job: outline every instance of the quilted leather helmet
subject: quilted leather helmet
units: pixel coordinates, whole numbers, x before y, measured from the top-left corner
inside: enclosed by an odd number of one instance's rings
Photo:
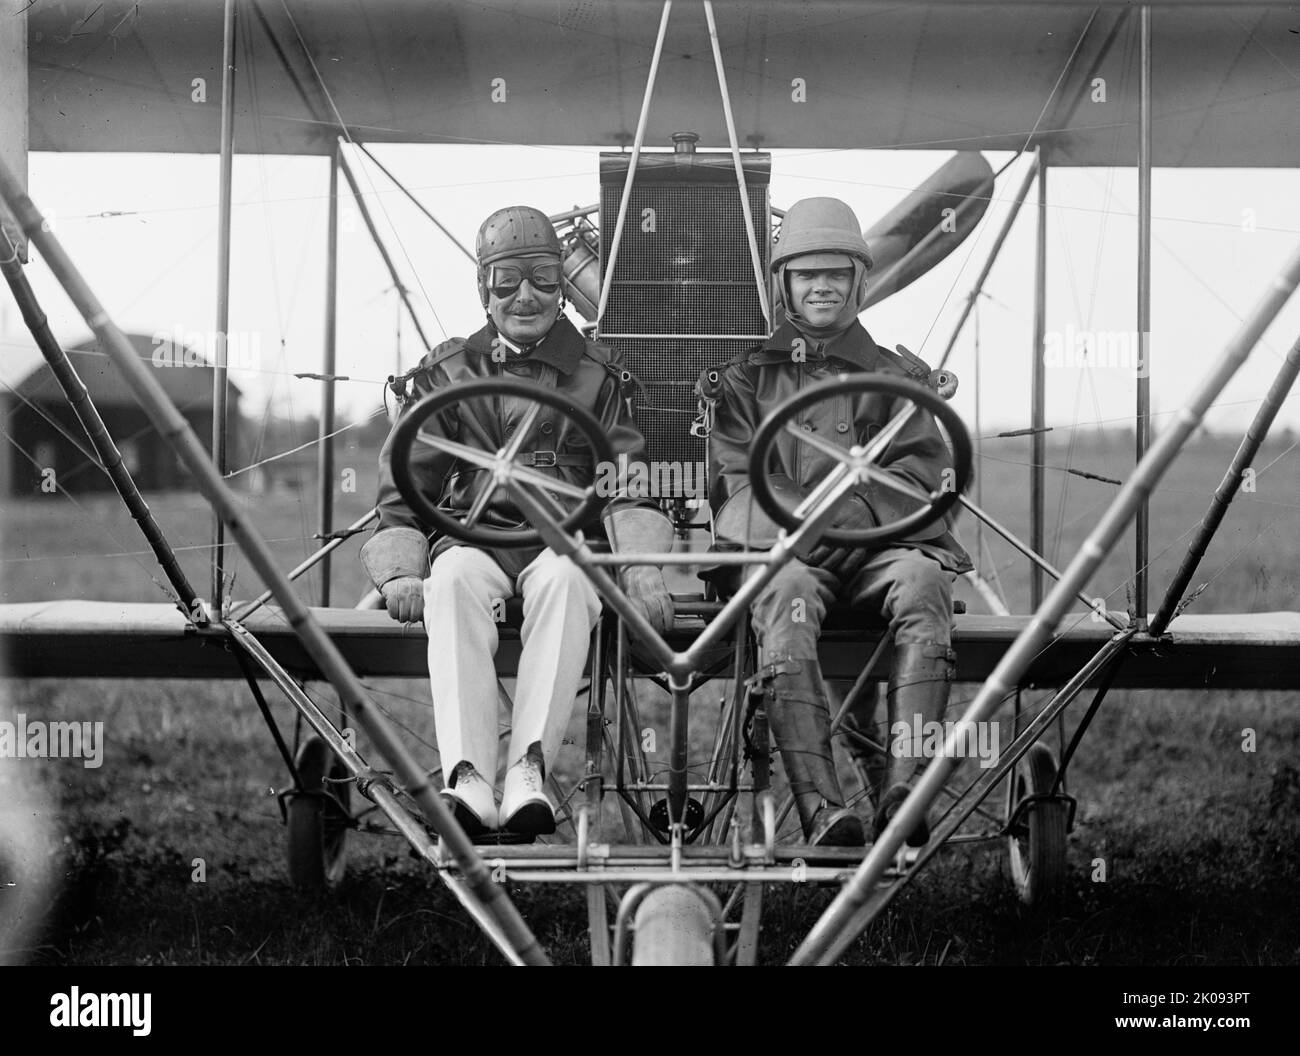
[[[488,266],[496,261],[515,256],[551,255],[558,259],[562,256],[561,246],[554,227],[546,215],[536,208],[524,206],[511,206],[494,211],[481,225],[476,238],[476,254],[478,265],[478,285],[481,301],[486,306],[488,302],[487,279]]]

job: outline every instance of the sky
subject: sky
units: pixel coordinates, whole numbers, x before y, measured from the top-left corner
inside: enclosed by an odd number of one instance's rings
[[[216,157],[184,155],[31,154],[29,193],[118,325],[149,334],[175,334],[209,349],[215,327],[218,172]],[[1300,174],[1295,170],[1155,170],[1153,177],[1152,399],[1157,431],[1162,418],[1181,406],[1300,241]],[[319,371],[324,321],[328,162],[320,157],[248,156],[235,159],[231,296],[232,378],[245,394],[244,413],[311,414],[319,404],[319,382],[293,378],[294,372]],[[1048,423],[1126,428],[1133,415],[1135,385],[1128,353],[1136,326],[1137,190],[1136,169],[1055,169],[1048,180]],[[481,219],[503,204],[531,204],[551,213],[598,201],[596,147],[374,146],[374,152],[461,241],[471,247]],[[1030,193],[978,304],[978,385],[975,319],[966,326],[949,363],[962,380],[953,405],[973,426],[978,405],[980,432],[1022,427],[1029,422],[1036,191]],[[391,281],[344,187],[339,276],[337,372],[354,379],[339,386],[340,412],[357,418],[374,412],[387,374],[413,365],[424,351],[409,319],[401,318]],[[353,155],[363,189],[431,342],[476,330],[483,323],[470,262],[363,157]],[[862,322],[881,344],[902,344],[934,363],[941,353],[1005,215],[1027,159],[1021,157],[1000,178],[986,218],[950,257],[915,284],[863,313]],[[951,155],[943,151],[773,151],[772,204],[783,208],[803,197],[828,194],[846,200],[867,228]],[[1288,347],[1300,336],[1300,303],[1292,302],[1206,419],[1215,431],[1243,430]],[[36,254],[28,274],[61,342],[75,344],[88,332]],[[0,307],[0,339],[9,353],[28,343],[14,306]],[[1091,365],[1068,353],[1084,332],[1100,341]],[[1300,428],[1300,398],[1291,398],[1278,423]],[[991,154],[995,171],[1011,156]]]

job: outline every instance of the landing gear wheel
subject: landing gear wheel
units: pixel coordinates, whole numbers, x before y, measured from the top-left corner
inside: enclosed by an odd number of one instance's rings
[[[346,863],[346,838],[350,823],[350,785],[340,780],[348,777],[348,772],[321,737],[313,735],[302,744],[295,763],[301,783],[301,792],[287,796],[288,860],[290,880],[295,887],[309,891],[321,891],[338,883],[343,875]]]
[[[658,887],[646,895],[637,908],[633,942],[632,965],[637,966],[698,966],[715,964],[714,919],[709,906],[699,893],[681,883]]]
[[[1018,822],[1008,840],[1009,862],[1012,881],[1022,902],[1031,906],[1039,905],[1061,891],[1065,883],[1068,805],[1064,799],[1046,798],[1030,802],[1020,809],[1020,804],[1029,796],[1047,796],[1054,785],[1057,769],[1053,753],[1045,744],[1037,743],[1030,747],[1015,776],[1011,816]]]
[[[578,504],[566,515],[557,512],[556,520],[565,532],[575,532],[594,521],[605,501],[594,482],[584,488],[539,472],[531,466],[552,467],[558,464],[556,451],[534,451],[532,462],[516,462],[525,444],[531,441],[543,407],[559,412],[561,420],[567,418],[585,440],[592,459],[593,475],[598,465],[614,463],[613,450],[605,430],[591,413],[571,402],[558,392],[518,379],[492,378],[453,385],[428,395],[403,415],[393,434],[390,461],[394,482],[409,507],[426,525],[451,537],[486,548],[520,549],[547,545],[538,529],[522,527],[484,527],[478,522],[488,510],[492,496],[507,484],[528,485],[542,499],[548,492],[564,496]],[[417,443],[444,455],[448,473],[456,463],[489,475],[462,521],[437,505],[438,496],[428,494],[415,478],[410,458]],[[496,451],[470,445],[446,435],[449,422],[458,421],[455,409],[484,398],[509,399],[533,403],[515,430]]]
[[[921,505],[915,511],[895,521],[867,529],[827,528],[820,535],[821,542],[861,548],[876,547],[912,534],[940,519],[957,501],[971,479],[972,447],[968,430],[954,410],[932,390],[903,378],[876,374],[857,374],[822,381],[776,406],[754,434],[750,449],[749,477],[756,502],[771,519],[792,533],[804,523],[790,508],[780,502],[769,478],[769,455],[783,433],[835,460],[858,476],[860,485],[872,484],[897,491]],[[817,434],[797,427],[796,423],[800,410],[829,399],[864,394],[880,394],[910,401],[917,410],[928,412],[944,426],[952,447],[953,473],[937,492],[927,494],[879,468],[875,463],[888,447],[889,438],[902,426],[897,417],[867,444],[846,449]]]

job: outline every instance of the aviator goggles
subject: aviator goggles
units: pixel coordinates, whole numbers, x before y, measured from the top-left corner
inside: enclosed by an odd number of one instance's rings
[[[533,288],[542,294],[552,294],[559,288],[561,280],[561,266],[559,262],[548,261],[535,264],[526,269],[516,265],[492,265],[489,269],[487,285],[491,292],[499,298],[505,298],[517,293],[523,281],[527,279]]]

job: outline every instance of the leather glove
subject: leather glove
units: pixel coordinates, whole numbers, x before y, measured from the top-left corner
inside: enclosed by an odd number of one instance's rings
[[[403,623],[416,623],[422,620],[424,607],[423,582],[419,578],[411,576],[401,576],[384,583],[380,590],[387,607],[390,617]]]
[[[833,544],[823,544],[814,548],[808,559],[809,564],[832,572],[843,584],[850,579],[865,565],[872,551],[858,547],[846,547]],[[871,508],[863,496],[854,492],[844,504],[846,508],[833,523],[833,527],[854,530],[875,527],[878,523]]]
[[[398,577],[413,577],[422,579],[428,575],[428,553],[429,545],[424,533],[415,528],[399,526],[377,529],[360,549],[360,559],[373,584],[382,592],[385,584]]]
[[[661,570],[655,567],[642,566],[626,570],[622,576],[625,591],[633,604],[661,636],[666,635],[673,628],[674,612],[672,601]]]
[[[607,531],[615,552],[632,553],[659,553],[671,551],[673,543],[672,523],[658,510],[633,507],[615,510],[606,517]],[[644,565],[625,568],[620,577],[623,588],[632,603],[661,636],[673,627],[673,606],[661,569],[657,567]]]

